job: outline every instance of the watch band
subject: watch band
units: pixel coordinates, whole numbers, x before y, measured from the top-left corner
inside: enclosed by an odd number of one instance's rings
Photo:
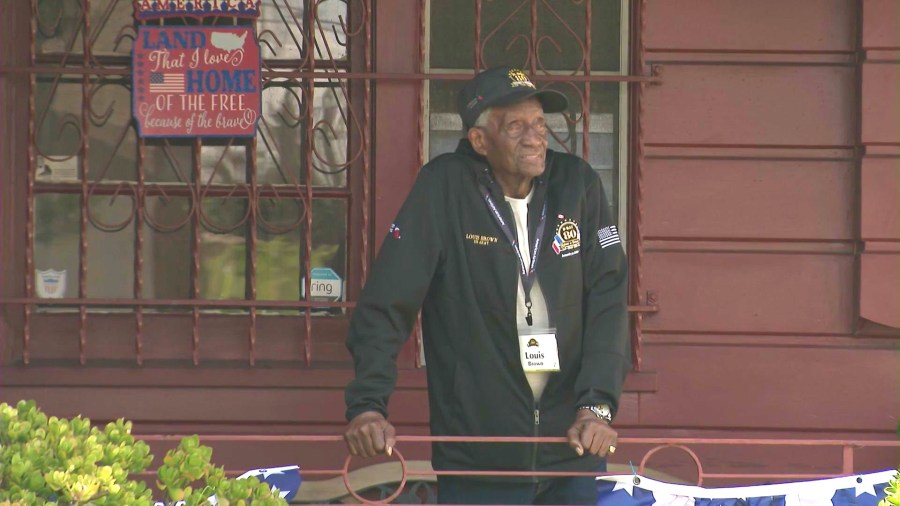
[[[604,421],[609,424],[612,420],[612,415],[611,410],[609,405],[603,404],[596,405],[582,405],[578,406],[578,409],[583,409],[591,411],[596,417]]]

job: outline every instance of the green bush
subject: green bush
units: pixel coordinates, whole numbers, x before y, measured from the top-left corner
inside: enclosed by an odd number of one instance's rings
[[[111,506],[116,505],[153,506],[153,491],[132,476],[145,471],[154,459],[147,444],[131,436],[132,423],[121,419],[109,424],[102,430],[92,426],[89,419],[78,416],[69,420],[48,416],[38,409],[34,401],[20,401],[15,407],[0,403],[0,506],[65,505]],[[168,452],[157,472],[157,487],[173,501],[184,501],[187,506],[208,505],[208,497],[215,495],[220,506],[263,506],[286,505],[285,501],[271,491],[270,487],[255,478],[237,480],[225,478],[223,468],[211,464],[212,449],[200,444],[197,435],[182,439],[177,448]]]
[[[879,502],[879,506],[900,506],[900,470],[890,481],[885,489],[886,497]]]

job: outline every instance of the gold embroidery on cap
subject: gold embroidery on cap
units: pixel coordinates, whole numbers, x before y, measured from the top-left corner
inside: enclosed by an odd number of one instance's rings
[[[512,82],[511,81],[511,86],[515,87],[524,86],[532,88],[536,88],[530,80],[528,76],[522,70],[516,69],[509,69],[508,76]]]

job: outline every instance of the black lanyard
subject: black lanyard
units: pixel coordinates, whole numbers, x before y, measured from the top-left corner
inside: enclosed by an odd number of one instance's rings
[[[484,198],[496,221],[512,246],[520,264],[519,272],[521,277],[525,300],[525,305],[527,310],[526,321],[530,327],[533,323],[532,313],[531,309],[532,305],[530,292],[536,278],[535,269],[540,245],[544,231],[546,219],[547,205],[545,201],[537,227],[533,249],[531,256],[530,266],[527,267],[517,244],[516,236],[507,222],[505,221],[487,187],[481,183],[480,187]]]

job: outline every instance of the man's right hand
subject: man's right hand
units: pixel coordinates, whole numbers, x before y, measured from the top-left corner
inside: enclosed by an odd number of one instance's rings
[[[395,443],[395,428],[386,420],[382,414],[376,411],[366,411],[353,418],[345,429],[344,439],[352,456],[370,457],[384,453],[390,456]]]

